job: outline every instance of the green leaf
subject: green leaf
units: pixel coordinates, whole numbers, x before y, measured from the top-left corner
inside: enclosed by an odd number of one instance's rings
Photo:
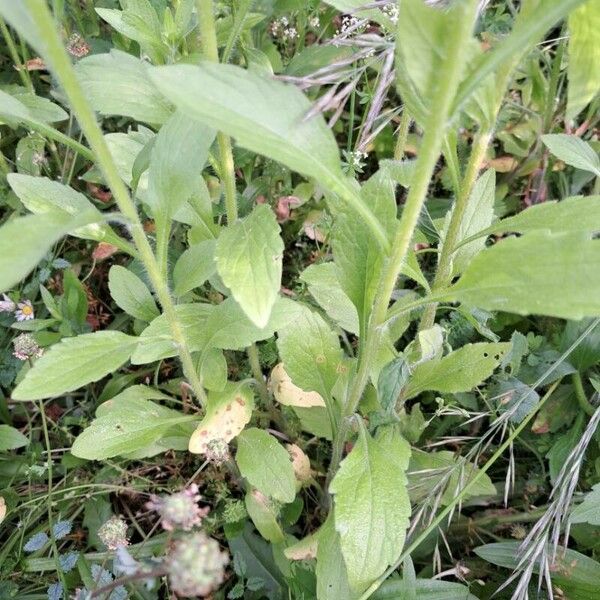
[[[228,382],[222,392],[209,392],[206,414],[189,440],[189,451],[196,454],[205,454],[211,450],[211,442],[215,441],[228,443],[238,435],[250,420],[254,406],[254,400],[252,392],[248,385],[243,383],[234,383]]]
[[[0,118],[10,126],[15,127],[20,124],[43,123],[51,123],[66,120],[68,117],[67,113],[59,106],[51,102],[46,98],[35,95],[25,91],[24,88],[17,88],[14,92],[12,88],[4,91],[0,91]]]
[[[340,543],[351,589],[356,592],[362,592],[397,559],[403,548],[411,511],[407,488],[406,470],[410,456],[410,445],[400,437],[394,427],[382,428],[375,439],[370,436],[363,425],[357,442],[349,454],[343,461],[330,486],[330,491],[334,496],[334,512],[335,528],[340,536]]]
[[[343,355],[337,335],[332,331],[322,317],[308,309],[304,308],[295,320],[289,322],[287,326],[279,332],[278,345],[279,353],[284,365],[285,370],[295,385],[308,392],[314,391],[319,393],[325,399],[331,397],[331,391],[338,378],[343,362]]]
[[[273,212],[268,205],[258,205],[247,218],[230,225],[221,232],[217,241],[215,256],[218,271],[224,283],[230,290],[242,309],[256,326],[262,328],[267,325],[281,285],[282,264],[284,245],[279,233],[280,229]]]
[[[263,538],[273,543],[279,543],[284,541],[284,534],[278,521],[278,512],[273,502],[258,490],[249,490],[245,496],[245,504],[249,515],[257,529]]]
[[[344,206],[338,203],[332,203],[335,222],[332,235],[332,243],[338,282],[357,310],[360,327],[364,330],[370,314],[384,259],[381,249],[364,220],[355,214],[347,211]],[[393,167],[382,168],[367,181],[361,189],[361,197],[363,202],[370,207],[378,221],[384,225],[387,235],[390,235],[396,221],[397,206],[395,196],[396,180],[392,177]]]
[[[4,424],[0,424],[0,452],[2,452],[26,446],[30,443],[30,440],[17,429],[11,426]]]
[[[542,141],[551,152],[555,156],[567,164],[592,173],[600,178],[600,157],[589,144],[580,138],[574,135],[560,134],[547,134],[542,136]]]
[[[138,319],[149,322],[159,316],[159,310],[150,291],[145,284],[139,277],[129,270],[119,265],[113,265],[109,272],[109,281],[108,283],[111,296],[117,305],[128,314]]]
[[[117,331],[101,331],[70,338],[66,338],[56,344],[36,362],[13,392],[12,398],[16,400],[33,400],[54,397],[79,388],[87,384],[98,380],[121,367],[130,357],[136,346],[138,339]]]
[[[265,431],[254,428],[243,431],[238,437],[237,444],[236,462],[242,475],[253,486],[266,496],[284,503],[293,502],[296,493],[294,472],[289,454],[277,440]]]
[[[153,124],[161,124],[167,121],[173,111],[171,106],[154,86],[148,76],[148,64],[132,55],[113,49],[110,53],[91,55],[79,61],[76,67],[77,74],[86,95],[95,110],[105,116],[119,115],[129,117],[137,121]]]
[[[342,179],[338,148],[332,133],[321,116],[306,120],[305,116],[311,107],[310,102],[297,88],[250,72],[236,66],[204,62],[200,66],[177,65],[150,69],[151,77],[159,90],[184,113],[234,137],[240,146],[278,161],[301,174],[313,177],[326,185],[328,181]]]
[[[457,241],[459,242],[468,238],[489,226],[492,222],[494,215],[495,185],[495,171],[491,169],[480,176],[473,188],[460,225]],[[457,274],[463,271],[474,256],[485,247],[485,238],[481,237],[458,248],[452,255],[453,273]]]
[[[69,233],[78,237],[99,241],[106,240],[112,240],[116,235],[109,226],[100,222],[105,218],[99,210],[83,195],[70,187],[44,177],[37,177],[15,173],[11,173],[7,177],[10,186],[26,208],[34,214],[61,215],[87,219],[97,222],[77,229]]]
[[[410,462],[408,479],[409,483],[410,497],[413,504],[417,504],[432,494],[445,478],[447,482],[440,501],[445,506],[452,503],[458,491],[464,488],[480,471],[478,467],[449,451],[429,452],[418,450],[413,450]],[[495,487],[488,475],[484,473],[474,485],[470,487],[465,499],[487,496],[495,496],[497,492]]]
[[[570,519],[571,523],[586,523],[597,526],[600,526],[600,484],[596,484],[591,491],[586,494],[582,503],[576,506],[572,511]]]
[[[96,221],[95,216],[87,214],[82,215],[44,214],[14,218],[0,228],[0,255],[3,259],[0,263],[0,292],[10,289],[29,274],[56,242],[68,233]]]
[[[175,265],[173,273],[174,289],[175,296],[181,296],[195,288],[204,284],[216,271],[216,264],[214,258],[216,241],[212,240],[206,240],[189,248],[180,256]]]
[[[425,391],[436,391],[442,393],[454,393],[470,391],[491,376],[494,370],[500,363],[505,354],[510,348],[510,343],[476,343],[467,345],[439,359],[430,360],[417,365],[412,372],[405,395],[406,399],[414,397]]]
[[[587,104],[591,102],[600,90],[600,73],[598,69],[590,66],[600,64],[600,6],[597,1],[592,0],[586,2],[576,10],[569,15],[568,23],[569,33],[568,53],[569,57],[567,70],[568,82],[568,93],[566,115],[567,120],[573,120]]]
[[[159,215],[164,218],[171,218],[180,210],[191,196],[199,190],[201,174],[207,160],[209,151],[216,135],[216,131],[177,112],[161,127],[155,139],[150,158],[148,190],[147,201],[155,216]]]
[[[177,355],[177,350],[172,339],[170,326],[165,315],[161,314],[153,320],[138,338],[139,342],[131,358],[132,364],[145,364]],[[197,351],[204,347],[204,327],[210,316],[217,308],[208,304],[193,303],[195,304],[181,304],[175,306],[177,317],[184,331],[191,352]]]
[[[592,600],[597,597],[597,593],[600,588],[600,563],[576,551],[557,545],[555,554],[552,548],[548,548],[548,553],[555,556],[554,562],[550,571],[552,582],[563,591],[564,595],[571,600]],[[514,569],[519,564],[518,553],[520,542],[512,541],[487,544],[474,549],[476,554],[490,563],[510,569]],[[539,565],[535,564],[533,568],[534,573],[539,573]]]
[[[468,588],[464,585],[457,583],[433,579],[424,579],[418,578],[414,580],[416,600],[477,600],[477,597],[470,593]],[[383,583],[375,593],[371,597],[372,600],[407,600],[409,591],[405,581],[396,577],[392,577]]]
[[[549,234],[545,232],[532,232],[523,237],[507,239],[481,251],[468,266],[459,281],[436,299],[457,300],[488,310],[499,310],[521,314],[539,314],[569,319],[580,319],[584,317],[600,315],[600,241],[578,233]]]
[[[577,346],[568,356],[569,363],[582,373],[599,362],[600,362],[600,322],[592,330]],[[585,319],[580,321],[568,321],[563,332],[560,342],[560,351],[563,352],[570,348],[573,343],[577,340],[592,323],[592,319]]]
[[[331,510],[326,520],[316,534],[318,538],[316,573],[317,577],[317,600],[338,600],[343,598],[349,600],[356,600],[359,596],[349,585],[347,570],[342,553],[339,535],[335,528],[334,519],[334,512]]]
[[[515,215],[498,221],[489,227],[468,238],[469,239],[486,236],[494,233],[509,232],[525,233],[542,230],[553,233],[570,232],[585,232],[594,233],[600,229],[600,196],[583,197],[579,196],[567,198],[559,202],[555,201],[549,201],[531,206]]]
[[[145,450],[141,455],[148,455],[147,448],[153,446],[173,428],[181,424],[195,421],[197,417],[180,413],[143,398],[143,395],[129,394],[127,400],[115,403],[116,399],[100,406],[96,418],[76,439],[71,450],[74,456],[90,460],[101,460],[117,456],[130,455],[141,450]],[[168,450],[168,443],[165,447],[159,447],[158,451]]]
[[[339,282],[336,265],[332,262],[315,265],[311,265],[301,273],[300,279],[306,283],[311,294],[323,309],[340,327],[354,334],[358,334],[359,329],[358,314],[355,306],[343,290]]]

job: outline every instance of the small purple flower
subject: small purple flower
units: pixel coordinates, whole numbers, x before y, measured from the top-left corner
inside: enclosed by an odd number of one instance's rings
[[[181,529],[185,531],[189,531],[195,526],[200,524],[202,520],[209,512],[209,508],[200,508],[197,503],[202,499],[198,493],[198,488],[196,484],[192,484],[190,487],[172,495],[164,496],[151,496],[150,501],[145,505],[148,509],[156,511],[160,515],[162,527],[166,530],[171,531],[175,529]]]
[[[18,335],[13,341],[14,349],[13,355],[17,358],[24,361],[34,357],[39,359],[43,354],[43,349],[39,347],[33,335],[27,333]]]
[[[30,300],[23,300],[17,304],[17,309],[15,312],[15,316],[17,321],[22,321],[31,320],[35,318],[33,306]]]

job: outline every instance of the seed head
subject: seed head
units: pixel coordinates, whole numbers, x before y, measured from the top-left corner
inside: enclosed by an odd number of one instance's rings
[[[34,357],[40,357],[43,353],[43,349],[41,349],[32,334],[27,333],[18,335],[13,341],[14,349],[13,355],[17,358],[24,361]]]
[[[130,543],[127,538],[127,523],[119,516],[113,516],[101,526],[98,531],[98,536],[102,543],[110,550],[115,550],[121,546],[126,546]]]
[[[199,532],[187,536],[175,542],[166,562],[171,585],[176,594],[183,597],[205,596],[220,586],[225,578],[225,567],[229,561],[227,553],[221,551],[217,541],[209,537],[203,532]]]
[[[195,526],[200,524],[202,520],[209,512],[209,508],[200,508],[197,504],[201,497],[198,493],[198,488],[196,484],[192,484],[191,486],[177,493],[165,496],[152,496],[150,500],[146,505],[148,509],[156,511],[160,515],[162,527],[166,530],[171,531],[175,529],[180,529],[186,531],[190,530]]]

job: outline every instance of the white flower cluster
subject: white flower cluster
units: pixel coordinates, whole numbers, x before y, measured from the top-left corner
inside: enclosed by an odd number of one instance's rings
[[[399,9],[397,4],[393,3],[389,3],[384,6],[382,10],[387,15],[391,22],[395,24],[398,22],[399,14]]]
[[[274,37],[286,40],[291,41],[298,37],[298,33],[296,28],[291,25],[288,18],[283,16],[278,19],[272,22],[270,29],[271,33]]]

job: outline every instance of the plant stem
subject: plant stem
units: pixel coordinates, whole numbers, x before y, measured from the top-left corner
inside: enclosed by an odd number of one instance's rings
[[[394,160],[399,161],[403,160],[405,154],[407,139],[412,119],[405,104],[401,117],[400,124],[398,128],[397,137],[394,152]]]
[[[236,221],[238,216],[234,164],[230,137],[219,131],[217,138],[219,149],[220,175],[224,185],[226,211],[228,223],[232,224]],[[214,12],[213,0],[197,0],[197,7],[202,48],[206,59],[212,62],[218,63],[219,59]]]
[[[452,278],[452,256],[459,238],[462,223],[477,176],[491,137],[491,130],[476,133],[466,171],[461,183],[459,193],[453,208],[449,224],[440,254],[438,266],[431,289],[433,294],[447,286]],[[431,328],[434,322],[437,304],[431,304],[424,311],[419,327],[419,331]]]
[[[571,377],[577,400],[580,406],[585,412],[586,414],[590,416],[594,415],[596,409],[589,401],[585,392],[581,375],[578,371],[573,373]]]
[[[395,285],[404,263],[440,152],[445,130],[448,124],[452,104],[461,76],[467,48],[476,14],[477,4],[476,0],[468,0],[463,9],[463,14],[459,24],[454,30],[448,32],[443,65],[439,66],[444,75],[440,77],[432,93],[433,98],[413,179],[400,222],[397,226],[390,254],[380,280],[365,339],[359,344],[358,367],[344,409],[339,428],[334,440],[332,455],[327,482],[330,483],[338,469],[341,459],[346,436],[349,429],[349,418],[356,410],[368,381],[370,368],[380,340],[382,327],[385,322],[388,308]]]
[[[17,49],[16,45],[4,20],[0,18],[0,31],[5,40],[8,50],[15,67],[17,68],[20,78],[23,84],[31,93],[36,93],[28,71],[22,62]]]
[[[556,98],[560,76],[564,51],[566,44],[566,40],[562,39],[559,43],[552,65],[546,101],[546,104],[543,123],[542,125],[543,129],[542,133],[549,133],[551,129],[556,103]],[[561,37],[565,32],[565,26],[561,31]]]
[[[43,37],[47,47],[47,58],[70,103],[108,185],[121,212],[129,222],[131,236],[138,251],[168,322],[173,340],[176,345],[185,376],[188,380],[199,402],[203,401],[205,393],[195,368],[188,344],[166,281],[161,275],[160,269],[144,231],[143,226],[135,205],[119,175],[115,164],[93,112],[85,97],[70,60],[57,31],[52,16],[46,3],[35,0],[24,0],[28,11]]]
[[[247,354],[252,372],[254,378],[256,382],[260,397],[267,409],[271,412],[273,408],[273,404],[263,375],[259,357],[259,353],[256,344],[253,344],[247,348]]]
[[[425,530],[404,550],[394,564],[390,567],[360,596],[359,600],[367,600],[379,587],[402,563],[406,557],[411,555],[440,523],[444,520],[467,495],[470,491],[483,477],[493,464],[497,461],[534,417],[553,393],[560,382],[560,379],[552,384],[544,396],[528,415],[524,418],[507,439],[498,448],[488,461],[482,466],[461,490],[449,505],[444,508]]]

